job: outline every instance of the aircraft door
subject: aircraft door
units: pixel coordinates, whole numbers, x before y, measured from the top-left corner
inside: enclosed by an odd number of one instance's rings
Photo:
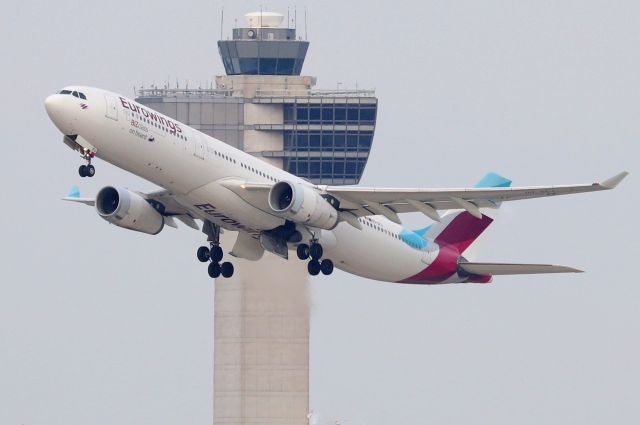
[[[116,98],[110,95],[105,95],[106,105],[106,112],[105,116],[116,121],[118,120],[118,112]]]
[[[200,159],[204,159],[205,155],[205,141],[204,139],[201,135],[197,134],[199,135],[195,135],[194,139],[195,143],[195,150],[194,155]]]

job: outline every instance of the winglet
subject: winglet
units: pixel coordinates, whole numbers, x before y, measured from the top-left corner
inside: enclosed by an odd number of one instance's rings
[[[614,189],[629,173],[625,171],[624,171],[600,183],[601,186],[608,189]]]
[[[72,185],[66,197],[62,198],[62,200],[71,202],[80,203],[91,206],[95,206],[95,199],[91,198],[81,198],[79,189],[77,185]]]
[[[473,187],[479,188],[502,187],[510,187],[512,183],[512,180],[506,178],[498,174],[493,172],[489,172]]]
[[[78,186],[74,185],[72,185],[67,196],[67,197],[72,198],[79,198],[80,196],[80,192]]]

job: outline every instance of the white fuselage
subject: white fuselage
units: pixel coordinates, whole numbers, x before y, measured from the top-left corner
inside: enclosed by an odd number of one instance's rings
[[[286,181],[314,187],[311,183],[265,162],[255,157],[115,93],[88,87],[73,87],[87,95],[85,100],[63,95],[47,102],[60,102],[56,109],[63,112],[51,117],[64,134],[78,134],[77,142],[85,148],[95,151],[96,156],[114,165],[144,178],[168,190],[195,217],[212,222],[228,230],[249,232],[254,235],[284,224],[286,219],[267,209],[256,207],[220,183],[230,179],[249,182],[274,184],[279,181]],[[413,247],[398,236],[404,228],[380,216],[358,219],[363,225],[361,230],[341,221],[333,230],[313,230],[324,248],[326,258],[332,259],[336,267],[351,273],[376,280],[398,282],[420,273],[437,258],[438,245],[431,243],[425,248]],[[454,274],[448,281],[455,281],[458,277]]]

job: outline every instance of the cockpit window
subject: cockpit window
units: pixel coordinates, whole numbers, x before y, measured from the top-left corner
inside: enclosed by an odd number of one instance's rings
[[[87,99],[84,93],[76,91],[66,90],[62,90],[58,93],[64,95],[72,95],[75,97],[85,100]]]

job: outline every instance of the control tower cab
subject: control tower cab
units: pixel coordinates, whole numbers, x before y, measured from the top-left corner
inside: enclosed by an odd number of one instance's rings
[[[279,28],[285,18],[282,14],[271,12],[253,12],[245,15],[246,27],[234,28],[232,32],[232,40],[218,40],[218,47],[227,75],[300,75],[309,44],[309,42],[301,40],[296,40],[296,30],[292,28]]]

